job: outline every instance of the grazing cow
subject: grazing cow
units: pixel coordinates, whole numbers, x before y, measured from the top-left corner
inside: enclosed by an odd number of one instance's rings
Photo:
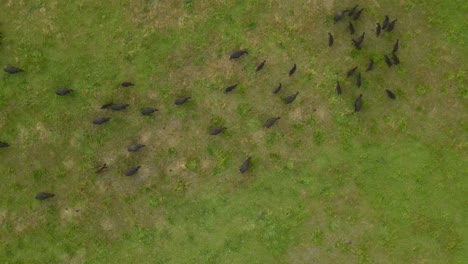
[[[39,193],[34,197],[39,200],[43,200],[51,198],[55,196],[55,195],[51,193],[41,192]]]
[[[342,94],[342,90],[339,82],[338,80],[336,83],[336,91],[338,95],[341,95]]]
[[[354,15],[356,10],[358,6],[359,5],[356,5],[350,10],[348,15],[351,16],[353,16]]]
[[[248,51],[246,50],[236,50],[238,51],[233,51],[235,52],[231,53],[230,58],[230,60],[240,58],[242,55],[247,54],[248,54]]]
[[[364,31],[360,37],[357,42],[360,44],[358,45],[361,45],[363,41],[365,36],[365,32]]]
[[[212,135],[217,135],[226,129],[228,128],[224,127],[215,127],[217,128],[213,128],[212,131],[211,129],[209,134]]]
[[[360,87],[361,87],[362,80],[360,71],[357,78],[357,86]]]
[[[398,51],[399,47],[399,39],[397,39],[393,47],[392,53],[393,52],[394,53]]]
[[[340,11],[335,14],[334,19],[334,23],[335,23],[342,19],[343,17],[346,13],[347,12],[349,12],[349,10],[342,10],[344,11]]]
[[[63,96],[68,94],[74,91],[72,89],[62,88],[61,88],[57,90],[56,89],[55,93],[60,96]]]
[[[226,94],[230,92],[236,88],[238,84],[235,84],[230,86],[226,88],[225,87],[225,92],[223,93],[227,93]]]
[[[350,29],[350,34],[354,34],[355,32],[355,30],[353,25],[350,21],[348,27],[349,31]]]
[[[12,66],[8,66],[4,68],[4,71],[8,73],[13,74],[21,72],[23,72],[23,70]]]
[[[136,143],[138,144],[133,144],[128,147],[127,150],[130,152],[134,152],[138,151],[141,148],[146,147],[144,146],[146,145],[142,144]]]
[[[105,123],[109,121],[111,119],[109,118],[102,117],[94,119],[92,123],[96,125],[100,125]]]
[[[356,70],[357,70],[358,66],[356,66],[354,67],[347,72],[347,77],[349,77],[353,75]]]
[[[107,167],[107,165],[105,162],[100,168],[96,170],[96,173],[99,174],[103,172]]]
[[[263,69],[264,66],[266,62],[266,60],[263,61],[263,62],[259,64],[256,68],[256,72],[257,72]]]
[[[282,84],[280,82],[279,85],[273,92],[273,93],[277,94],[281,89],[282,88]]]
[[[133,167],[127,170],[125,174],[127,176],[131,176],[137,173],[141,166],[136,166],[138,167]]]
[[[369,65],[368,66],[366,70],[366,72],[373,70],[374,66],[374,62],[373,59],[370,59]]]
[[[103,105],[102,105],[100,109],[106,109],[112,106],[114,104],[112,103],[108,103]]]
[[[389,17],[386,15],[382,25],[382,30],[385,30],[388,26],[389,21]]]
[[[289,72],[289,76],[291,76],[295,73],[297,65],[296,67],[296,65],[295,63]]]
[[[401,62],[400,61],[396,54],[394,53],[392,53],[392,59],[394,64],[397,65]]]
[[[123,110],[130,105],[128,104],[115,104],[111,106],[111,109],[116,111]]]
[[[274,117],[269,119],[268,119],[264,125],[263,127],[269,128],[275,124],[278,119],[279,121],[280,117]]]
[[[296,92],[295,94],[288,96],[284,99],[284,102],[287,104],[289,104],[293,102],[296,98],[299,93],[300,92]]]
[[[0,147],[9,147],[10,145],[8,143],[0,141]]]
[[[124,82],[120,85],[123,87],[127,87],[134,86],[134,83],[126,81],[127,82]]]
[[[354,103],[355,108],[355,112],[359,112],[361,110],[362,104],[362,94],[360,94],[358,98],[355,101],[355,105]]]
[[[387,89],[386,90],[387,96],[392,99],[396,99],[396,95],[391,91]]]
[[[156,111],[158,111],[158,109],[157,108],[153,108],[149,107],[147,108],[142,108],[141,110],[141,114],[144,115],[150,115]]]
[[[359,19],[359,18],[361,14],[364,9],[363,7],[362,9],[361,9],[354,15],[353,20],[355,20]]]
[[[381,31],[381,27],[380,23],[375,24],[377,25],[376,30],[376,36],[378,37],[380,35]]]
[[[353,38],[352,41],[356,49],[361,50],[361,46],[359,45],[362,45],[355,40]]]
[[[387,32],[389,32],[393,31],[393,30],[395,26],[396,21],[397,23],[397,19],[396,19],[392,21],[388,24]]]
[[[253,157],[248,157],[243,163],[240,168],[241,169],[239,169],[241,173],[245,173],[249,168],[251,159]]]
[[[333,47],[332,46],[334,42],[334,39],[331,33],[328,33],[329,37],[328,42],[329,47]]]
[[[185,102],[191,98],[192,97],[181,97],[183,98],[179,98],[175,100],[175,104],[177,105],[181,105],[185,103]]]
[[[387,55],[384,55],[384,57],[385,61],[389,68],[390,67],[392,66],[392,63],[390,59]]]

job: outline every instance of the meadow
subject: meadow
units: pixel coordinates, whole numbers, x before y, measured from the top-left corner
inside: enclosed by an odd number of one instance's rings
[[[0,140],[11,144],[0,151],[0,263],[366,263],[468,263],[468,150],[467,146],[468,124],[468,37],[468,2],[459,0],[313,1],[234,0],[230,1],[135,0],[17,1],[0,1],[0,67],[11,65],[26,71],[18,74],[0,73]],[[334,13],[357,4],[366,9],[355,23],[355,38],[365,31],[366,37],[361,50],[355,50],[346,27],[349,19],[333,23]],[[375,70],[363,73],[363,85],[359,88],[344,74],[355,65],[365,68],[370,58],[375,59]],[[375,23],[382,22],[385,14],[398,19],[394,31],[375,36]],[[388,68],[381,56],[391,51],[395,39],[400,39],[399,64]],[[130,104],[126,110],[115,112],[99,108],[110,101]],[[253,156],[250,170],[242,175],[238,168],[248,156]],[[237,60],[229,60],[230,52],[244,48],[250,52]],[[55,197],[40,202],[33,197],[41,191],[55,193]],[[110,122],[96,127],[90,121],[100,116],[111,116]],[[151,116],[141,116],[139,109],[150,106],[160,109]],[[354,113],[354,99],[363,93],[363,110]],[[262,128],[266,119],[277,116],[282,118],[270,129]],[[129,153],[126,148],[135,142],[147,145],[136,153]],[[135,176],[125,177],[125,170],[136,165],[143,166]],[[207,135],[214,126],[227,126],[227,130],[216,136]],[[192,100],[181,106],[174,105],[175,98],[192,95]],[[53,91],[66,86],[75,92],[59,97]],[[284,96],[300,92],[293,104],[283,104]],[[225,95],[224,88],[238,82],[238,88]],[[336,94],[335,81],[340,80],[344,94]],[[267,61],[263,70],[255,73],[255,68],[263,59]],[[334,34],[334,46],[328,47],[328,31]],[[396,101],[388,98],[384,89],[395,91]],[[94,173],[105,162],[109,168],[101,174]],[[292,77],[287,75],[294,62],[298,69]],[[279,94],[271,93],[280,82],[283,87]],[[136,84],[132,87],[120,87],[125,80]]]

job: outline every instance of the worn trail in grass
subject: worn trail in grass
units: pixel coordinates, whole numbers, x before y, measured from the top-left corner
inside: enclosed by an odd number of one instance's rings
[[[0,263],[63,262],[77,263],[130,262],[153,263],[460,263],[467,261],[466,182],[467,90],[465,48],[467,23],[462,22],[468,6],[463,2],[410,1],[362,2],[366,9],[355,25],[357,34],[367,31],[362,51],[353,50],[345,22],[333,25],[333,12],[354,3],[289,3],[278,1],[239,1],[235,3],[179,1],[112,1],[104,3],[82,0],[71,3],[56,1],[30,3],[6,1],[0,4],[1,62],[25,69],[25,74],[0,76],[0,140],[11,143],[11,147],[0,150]],[[344,73],[353,66],[366,67],[370,57],[376,61],[376,70],[363,74],[363,86],[357,89],[354,79],[345,78]],[[372,30],[385,14],[398,18],[395,31],[376,39]],[[381,54],[388,52],[397,38],[401,41],[399,54],[401,65],[387,69]],[[124,112],[110,112],[98,108],[109,101],[131,104]],[[246,47],[250,53],[236,62],[227,60],[230,51]],[[251,170],[243,176],[237,171],[243,159],[253,155]],[[55,192],[55,198],[42,202],[34,201],[34,195],[41,191]],[[361,113],[353,114],[353,101],[360,93],[365,94]],[[99,127],[91,126],[91,120],[99,116],[111,116],[111,122]],[[151,117],[140,116],[139,108],[153,106],[161,109]],[[73,94],[58,98],[53,91],[64,86],[76,90]],[[194,99],[181,107],[173,105],[175,97],[191,95]],[[284,105],[280,99],[297,91],[301,93],[292,105]],[[126,146],[138,142],[148,145],[136,153],[127,153]],[[123,177],[126,168],[143,165],[136,177]],[[207,135],[213,126],[227,126],[227,130],[215,137]],[[270,130],[261,127],[272,116],[282,117]],[[105,162],[110,170],[98,176],[93,171]],[[335,35],[335,45],[330,49],[327,45],[327,31]],[[342,82],[343,96],[335,95],[335,80]],[[230,95],[223,94],[224,88],[235,83],[240,84]],[[123,81],[132,81],[137,85],[127,89],[118,86]],[[386,97],[385,88],[397,94],[395,102]],[[267,59],[264,70],[255,74],[255,66]],[[286,74],[295,62],[299,67],[291,78]],[[284,86],[279,95],[271,93],[280,81]]]

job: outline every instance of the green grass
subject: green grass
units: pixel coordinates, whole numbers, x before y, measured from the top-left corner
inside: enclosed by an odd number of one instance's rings
[[[467,192],[468,188],[467,123],[467,24],[464,19],[468,6],[464,1],[364,1],[359,4],[367,8],[355,26],[357,34],[367,31],[362,51],[353,50],[344,22],[333,24],[333,13],[355,2],[290,3],[285,1],[84,1],[53,1],[0,2],[1,66],[12,65],[26,70],[17,75],[0,74],[0,140],[12,145],[0,150],[0,263],[407,263],[466,263],[468,259]],[[372,29],[386,14],[398,20],[394,31],[376,38]],[[399,37],[401,65],[388,69],[382,57]],[[354,78],[345,78],[345,72],[357,64],[364,80],[361,88],[356,87]],[[98,108],[109,101],[131,104],[125,111],[111,112]],[[248,48],[249,54],[236,61],[227,60],[231,50]],[[241,175],[238,168],[248,156],[253,156],[250,171]],[[160,110],[150,117],[140,116],[139,109],[150,105]],[[56,197],[40,202],[33,198],[40,191],[54,192]],[[53,91],[64,86],[76,90],[70,96],[58,97]],[[92,126],[91,120],[102,115],[113,118],[103,126]],[[361,113],[354,113],[353,102],[361,92],[364,101]],[[127,146],[136,142],[148,145],[136,153],[127,153]],[[281,99],[297,91],[301,92],[294,103],[286,106]],[[278,116],[282,117],[271,129],[261,128],[266,119]],[[143,166],[135,177],[124,177],[125,170],[136,165]],[[208,136],[208,131],[217,125],[229,128],[217,136]],[[190,96],[194,98],[182,106],[174,106],[175,97]],[[375,60],[375,71],[363,72],[370,58]],[[327,47],[327,31],[335,35],[334,47]],[[231,94],[223,94],[224,88],[235,83],[240,84]],[[344,95],[335,95],[335,81],[340,80]],[[137,85],[126,89],[119,86],[122,81],[132,81]],[[292,78],[286,74],[295,62],[299,67]],[[265,69],[255,74],[255,66],[266,59]],[[105,162],[109,168],[101,175],[94,171]],[[387,99],[385,88],[395,92],[397,100]],[[271,93],[281,81],[283,88],[279,95]]]

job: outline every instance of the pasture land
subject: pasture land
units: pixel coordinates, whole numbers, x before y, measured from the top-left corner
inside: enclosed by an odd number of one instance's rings
[[[351,1],[230,1],[132,0],[20,1],[4,0],[0,2],[0,66],[12,65],[26,70],[21,74],[0,73],[0,140],[12,145],[0,150],[0,263],[387,263],[468,263],[467,189],[468,51],[468,1],[411,0],[359,1],[365,9],[355,26],[355,38],[366,31],[362,50],[355,50],[346,28],[349,18],[333,24],[333,14],[356,3]],[[398,19],[394,31],[375,37],[375,22],[382,22],[384,15]],[[382,56],[390,53],[395,40],[400,38],[399,65],[387,68]],[[363,76],[362,88],[356,88],[354,77],[345,78],[345,72],[356,65]],[[100,110],[101,105],[110,102],[131,104],[123,111]],[[250,53],[233,62],[228,59],[231,52],[244,47]],[[253,156],[250,171],[241,175],[238,168],[248,156]],[[39,191],[53,192],[57,196],[41,202],[33,198]],[[112,120],[100,126],[91,125],[92,118],[108,115]],[[354,114],[354,99],[363,93],[363,110]],[[53,93],[61,86],[76,91],[62,98]],[[294,103],[286,105],[281,99],[297,91],[301,92]],[[269,129],[261,128],[266,119],[277,116],[282,118]],[[214,126],[225,126],[229,129],[214,137],[207,134]],[[194,98],[182,106],[173,105],[175,98],[188,95]],[[129,153],[126,148],[135,142],[148,145],[135,153]],[[144,107],[156,107],[160,110],[149,117],[138,113]],[[127,168],[142,165],[135,177],[123,176]],[[370,58],[375,59],[375,70],[363,72]],[[334,92],[337,79],[344,89],[341,97]],[[94,172],[105,162],[109,167],[102,175]],[[333,48],[328,48],[328,31],[335,37]],[[224,88],[239,83],[231,94],[223,94]],[[266,59],[264,70],[255,74],[255,67]],[[397,100],[388,99],[385,88],[395,92]],[[286,74],[295,62],[298,69],[292,77]],[[119,87],[122,81],[135,82],[135,87]],[[283,88],[278,95],[271,93],[281,81]]]

